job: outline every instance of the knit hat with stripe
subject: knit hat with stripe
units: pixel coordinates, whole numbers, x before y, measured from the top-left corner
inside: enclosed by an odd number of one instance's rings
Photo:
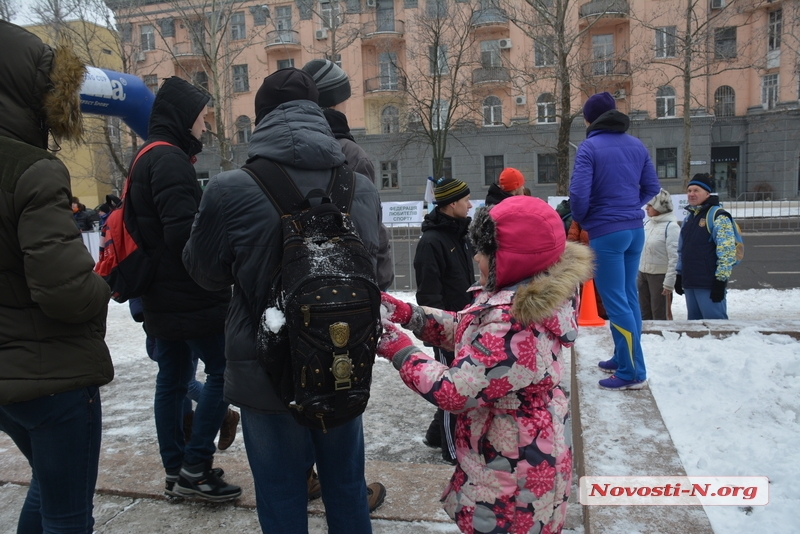
[[[466,183],[456,179],[443,177],[436,181],[434,188],[434,193],[435,201],[438,206],[443,206],[457,201],[469,195],[470,191]]]

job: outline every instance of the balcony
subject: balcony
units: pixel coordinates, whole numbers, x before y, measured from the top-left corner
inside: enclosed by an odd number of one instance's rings
[[[300,48],[300,40],[298,32],[294,30],[272,30],[267,33],[265,41],[265,48],[279,47]]]
[[[372,78],[366,79],[364,85],[364,90],[365,94],[369,94],[383,92],[397,92],[406,90],[406,78],[401,76],[379,76]]]
[[[473,29],[484,28],[508,28],[508,18],[500,8],[488,8],[476,11],[472,16],[471,25]]]
[[[192,71],[203,68],[206,63],[205,57],[199,44],[184,42],[174,44],[172,48],[173,61],[178,66],[177,71]]]
[[[630,73],[629,63],[627,60],[613,59],[602,59],[584,63],[582,67],[582,72],[584,77],[627,77]]]
[[[364,24],[362,28],[362,41],[366,41],[378,39],[397,39],[402,38],[404,31],[404,21],[391,19],[376,21],[370,21]]]
[[[579,10],[580,23],[582,26],[588,24],[589,20],[584,20],[589,18],[610,19],[628,18],[630,11],[629,3],[625,0],[593,0],[581,6]]]
[[[473,84],[492,83],[505,83],[510,81],[510,76],[508,70],[504,67],[489,67],[487,68],[476,68],[472,73],[472,80]]]

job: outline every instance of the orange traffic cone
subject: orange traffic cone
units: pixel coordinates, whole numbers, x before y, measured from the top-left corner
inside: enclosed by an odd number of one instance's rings
[[[584,283],[578,320],[578,325],[582,327],[588,327],[605,326],[605,320],[599,317],[597,308],[597,304],[593,278]]]

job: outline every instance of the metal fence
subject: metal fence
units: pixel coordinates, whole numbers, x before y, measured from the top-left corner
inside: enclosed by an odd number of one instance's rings
[[[771,201],[767,200],[742,200],[738,201],[723,201],[724,208],[731,213],[739,225],[743,233],[754,232],[800,231],[800,201],[794,200]],[[391,287],[396,291],[416,291],[416,283],[413,262],[421,232],[419,225],[387,225],[391,231],[392,256],[395,275],[394,281]]]

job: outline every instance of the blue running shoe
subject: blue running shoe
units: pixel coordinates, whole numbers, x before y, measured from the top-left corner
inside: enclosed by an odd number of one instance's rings
[[[647,384],[646,380],[625,380],[612,375],[611,377],[598,381],[601,388],[613,390],[636,390],[643,389]]]
[[[609,373],[613,373],[618,369],[618,365],[614,362],[613,358],[608,360],[599,362],[598,367],[603,371]]]

